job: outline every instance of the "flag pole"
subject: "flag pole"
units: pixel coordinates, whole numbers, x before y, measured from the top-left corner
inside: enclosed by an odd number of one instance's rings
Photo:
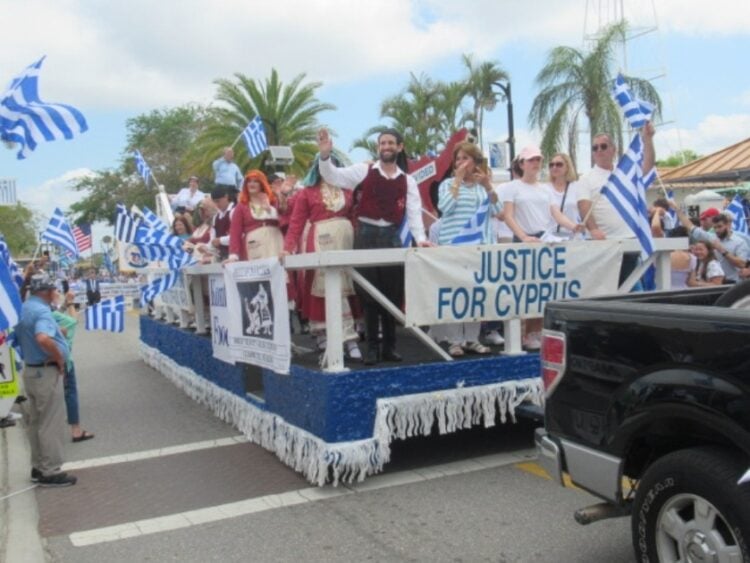
[[[241,132],[230,146],[231,149],[234,149],[235,146],[240,139],[241,139],[244,132],[246,128],[243,128]]]

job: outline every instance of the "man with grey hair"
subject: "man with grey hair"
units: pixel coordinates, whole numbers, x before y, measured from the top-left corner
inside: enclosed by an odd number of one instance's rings
[[[20,320],[15,330],[25,363],[22,376],[28,400],[25,409],[31,448],[31,479],[43,487],[61,487],[75,485],[77,478],[62,471],[67,422],[64,398],[64,383],[66,360],[69,354],[68,345],[52,314],[51,305],[55,301],[57,289],[54,282],[45,274],[38,274],[31,278],[29,286],[30,297],[23,303]]]
[[[217,186],[221,186],[238,193],[243,181],[243,176],[237,164],[233,161],[234,157],[234,153],[232,147],[226,147],[223,152],[223,155],[213,162],[214,182]]]

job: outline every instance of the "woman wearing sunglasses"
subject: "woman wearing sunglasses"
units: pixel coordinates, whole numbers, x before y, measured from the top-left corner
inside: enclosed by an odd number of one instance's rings
[[[576,190],[577,173],[570,157],[563,153],[556,153],[550,160],[548,167],[552,198],[553,204],[569,219],[575,223],[580,223],[577,201]],[[572,231],[558,224],[553,219],[549,226],[551,233],[564,238],[571,238]]]

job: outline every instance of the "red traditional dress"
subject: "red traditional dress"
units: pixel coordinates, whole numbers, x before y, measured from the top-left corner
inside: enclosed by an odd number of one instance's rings
[[[312,252],[328,250],[344,250],[353,248],[353,229],[350,217],[352,202],[352,192],[329,186],[322,181],[319,185],[305,188],[296,194],[288,230],[284,240],[284,250],[292,254],[299,247],[300,252]],[[320,334],[325,331],[325,293],[324,274],[322,270],[307,270],[303,274],[297,297],[297,302],[303,316],[309,320],[312,332]],[[354,329],[350,303],[354,293],[351,280],[345,276],[343,287],[344,340],[352,340],[358,337]]]
[[[279,228],[278,213],[275,207],[266,207],[256,206],[251,203],[248,205],[238,204],[232,215],[230,230],[229,251],[230,257],[236,257],[241,261],[278,256],[283,247],[283,238]]]

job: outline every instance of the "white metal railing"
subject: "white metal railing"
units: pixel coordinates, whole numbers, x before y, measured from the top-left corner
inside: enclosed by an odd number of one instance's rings
[[[389,249],[347,250],[292,255],[285,258],[285,266],[288,270],[325,269],[325,278],[327,349],[324,370],[330,372],[347,371],[344,362],[341,291],[343,273],[347,274],[403,325],[404,317],[399,305],[392,303],[357,272],[354,268],[404,264],[408,249],[393,248]],[[202,285],[207,274],[219,274],[223,272],[222,264],[193,265],[185,269],[185,290],[190,298],[189,304],[160,304],[167,310],[168,320],[174,322],[176,316],[181,326],[187,327],[190,317],[194,319],[197,334],[205,334],[209,329],[209,316],[204,308]],[[668,290],[671,284],[670,251],[688,248],[687,238],[661,238],[654,240],[655,252],[649,260],[639,265],[619,289],[617,293],[628,293],[652,263],[656,267],[656,290]],[[505,354],[514,355],[523,354],[521,318],[504,319]],[[443,349],[418,327],[408,327],[422,342],[433,350],[437,356],[449,361],[453,359]],[[624,252],[640,252],[640,246],[635,239],[618,241]]]

